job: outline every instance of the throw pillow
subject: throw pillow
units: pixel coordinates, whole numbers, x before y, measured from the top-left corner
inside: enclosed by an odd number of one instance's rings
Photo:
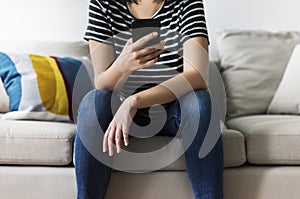
[[[268,113],[275,114],[300,114],[300,84],[299,80],[300,74],[300,45],[297,45],[294,50],[290,59],[283,77],[275,94],[272,100],[268,109]]]
[[[69,57],[59,57],[43,56],[31,54],[16,54],[0,53],[0,76],[3,82],[6,91],[9,97],[9,108],[11,112],[7,113],[3,116],[3,119],[32,119],[43,120],[66,121],[73,121],[72,102],[73,87],[79,70],[82,70],[83,62],[79,60]]]
[[[5,90],[2,82],[0,78],[0,113],[4,113],[9,111],[8,104],[8,97]]]
[[[300,32],[278,32],[256,31],[228,30],[221,33],[217,43],[220,60],[221,73],[226,90],[227,98],[227,117],[231,118],[246,115],[261,114],[265,114],[280,82],[291,54],[296,44],[300,43]]]

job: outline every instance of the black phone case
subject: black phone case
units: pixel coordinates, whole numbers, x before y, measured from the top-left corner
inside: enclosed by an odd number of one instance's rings
[[[133,42],[135,42],[144,36],[153,32],[157,32],[158,34],[158,36],[144,45],[143,47],[148,47],[160,43],[160,30],[161,24],[160,26],[160,21],[156,19],[137,19],[139,20],[134,20],[132,23],[132,32]]]

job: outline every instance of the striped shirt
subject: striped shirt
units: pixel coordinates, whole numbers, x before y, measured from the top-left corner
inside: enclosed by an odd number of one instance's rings
[[[160,36],[161,34],[161,39],[165,41],[165,51],[160,55],[159,59],[155,65],[132,72],[122,88],[121,95],[125,98],[136,92],[153,87],[154,86],[173,77],[183,71],[183,43],[190,38],[195,37],[204,37],[208,39],[204,9],[202,0],[174,0],[176,1],[164,2],[161,7],[152,17],[152,18],[160,20],[161,25]],[[131,27],[131,23],[135,18],[130,11],[128,5],[117,0],[91,0],[89,7],[89,18],[88,25],[84,39],[89,40],[91,39],[100,42],[106,43],[114,46],[116,57],[119,56],[128,39],[132,38]]]

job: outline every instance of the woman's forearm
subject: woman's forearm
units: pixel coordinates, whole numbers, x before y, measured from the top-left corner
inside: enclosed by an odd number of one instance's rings
[[[116,91],[117,93],[122,86],[127,79],[130,74],[130,72],[128,72],[126,73],[120,70],[117,62],[113,62],[111,66],[106,70],[102,72],[95,76],[95,85],[96,89],[103,89],[111,91]]]
[[[149,67],[153,65],[158,61],[158,56],[163,52],[164,46],[163,40],[157,47],[152,47],[142,48],[143,45],[149,41],[157,36],[157,35],[151,33],[134,43],[132,43],[132,39],[128,40],[121,54],[115,59],[113,50],[112,46],[102,44],[98,42],[92,41],[90,43],[90,47],[91,55],[93,63],[95,76],[94,80],[95,82],[95,87],[98,89],[104,89],[118,92],[128,78],[132,71],[138,70],[142,68]]]
[[[143,108],[150,107],[155,104],[164,104],[173,101],[177,99],[183,95],[193,90],[197,89],[201,89],[208,90],[208,84],[209,65],[208,56],[208,41],[201,37],[195,37],[190,39],[184,43],[184,72],[179,74],[172,78],[156,86],[136,94],[131,97],[132,103],[135,108]]]
[[[177,99],[181,96],[193,90],[198,89],[202,89],[207,90],[207,85],[201,76],[197,71],[190,70],[180,74],[156,86],[138,93],[130,97],[132,102],[132,105],[139,109],[149,107],[156,104],[164,104],[173,101]]]

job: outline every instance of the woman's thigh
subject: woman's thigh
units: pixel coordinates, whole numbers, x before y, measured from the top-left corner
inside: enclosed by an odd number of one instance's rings
[[[197,125],[198,127],[201,118],[206,118],[207,120],[210,116],[210,111],[206,111],[211,109],[211,101],[209,92],[205,90],[194,90],[184,95],[179,99],[169,103],[166,109],[167,114],[167,118],[163,128],[161,130],[157,135],[164,136],[179,136],[182,130],[182,126],[191,127]]]

